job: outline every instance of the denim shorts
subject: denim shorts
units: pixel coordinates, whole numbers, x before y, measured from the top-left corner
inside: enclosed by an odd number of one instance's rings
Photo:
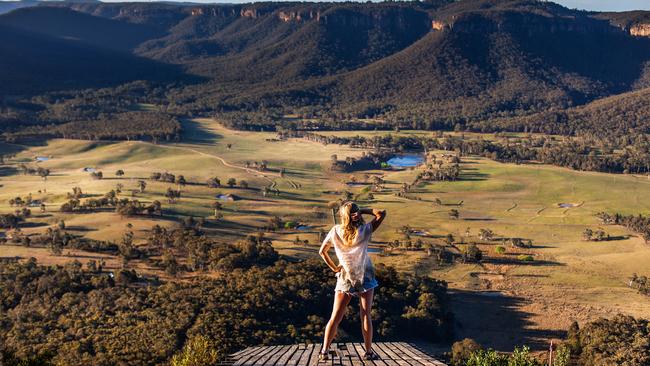
[[[365,292],[378,286],[378,282],[375,277],[374,273],[374,269],[370,269],[365,271],[364,276],[362,283],[355,285],[349,280],[344,280],[341,276],[341,272],[336,273],[337,281],[335,289],[335,292],[340,291],[351,295],[356,296],[360,293]]]

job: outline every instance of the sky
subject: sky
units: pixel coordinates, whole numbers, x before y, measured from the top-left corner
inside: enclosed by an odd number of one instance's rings
[[[552,0],[555,2],[570,8],[574,8],[583,10],[598,11],[616,11],[639,10],[650,10],[650,0]],[[243,3],[252,2],[256,0],[185,0],[189,2],[204,3],[221,3],[225,2],[230,3]],[[108,2],[135,1],[144,1],[148,2],[152,0],[102,0]]]
[[[569,8],[575,8],[584,10],[599,11],[615,11],[638,10],[650,10],[650,0],[555,0],[553,1]]]

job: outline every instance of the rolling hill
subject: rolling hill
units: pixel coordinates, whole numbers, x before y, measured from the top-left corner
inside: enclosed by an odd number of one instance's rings
[[[64,47],[73,47],[78,55],[87,46],[87,58],[100,51],[105,59],[130,57],[136,63],[154,62],[154,68],[173,65],[206,80],[200,84],[187,85],[179,75],[167,77],[175,82],[172,94],[184,102],[176,108],[186,114],[213,113],[228,110],[267,111],[282,114],[308,110],[322,115],[356,117],[380,117],[390,121],[410,121],[420,126],[453,127],[487,119],[517,117],[582,105],[600,99],[650,86],[650,38],[640,35],[648,19],[648,12],[594,13],[572,10],[553,3],[531,0],[441,1],[402,3],[269,3],[209,5],[154,3],[54,3],[15,11],[0,16],[0,24],[17,31],[27,31],[56,39]],[[33,52],[54,65],[67,51],[50,56],[44,51],[55,52],[51,47],[36,51],[36,37],[21,45],[27,50],[12,57],[13,75],[23,75],[23,92],[30,92],[29,85],[37,85],[41,69],[27,58]],[[148,73],[123,71],[125,62],[103,62],[105,73],[98,80],[78,72],[61,77],[61,89],[72,85],[99,86],[103,76],[118,75],[114,83],[148,77]],[[57,88],[57,75],[51,75],[49,91]]]
[[[183,74],[177,66],[164,64],[125,53],[117,52],[92,46],[85,43],[37,34],[6,26],[0,25],[0,60],[0,95],[27,93],[36,93],[53,90],[93,88],[113,86],[134,80],[146,80],[168,82],[181,78]]]

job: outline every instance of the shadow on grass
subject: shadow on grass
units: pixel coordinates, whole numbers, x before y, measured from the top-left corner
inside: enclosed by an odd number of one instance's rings
[[[74,226],[66,225],[66,230],[73,231],[85,232],[98,231],[98,229],[86,227],[84,226]]]
[[[210,130],[205,128],[202,124],[192,120],[188,119],[182,119],[181,123],[183,131],[182,138],[183,142],[191,142],[200,145],[213,145],[223,138],[223,136],[215,133]]]
[[[484,181],[488,180],[489,176],[488,174],[482,173],[461,173],[459,178],[457,181],[461,182],[464,181]]]
[[[0,166],[0,177],[13,176],[18,174],[18,170],[16,168],[9,166]]]
[[[563,338],[566,332],[549,329],[530,329],[535,325],[530,319],[532,314],[520,309],[529,304],[530,300],[497,292],[480,292],[460,290],[450,290],[450,304],[454,312],[454,340],[460,340],[467,338],[472,338],[486,348],[493,348],[500,351],[512,351],[515,346],[529,345],[533,350],[542,350],[548,347],[548,338]]]
[[[484,264],[505,265],[512,265],[535,266],[565,266],[565,264],[558,262],[554,261],[542,260],[536,260],[528,261],[520,260],[515,257],[502,257],[484,257],[480,262]]]
[[[462,218],[463,221],[496,221],[496,219],[492,218],[471,218],[467,217],[469,218]]]

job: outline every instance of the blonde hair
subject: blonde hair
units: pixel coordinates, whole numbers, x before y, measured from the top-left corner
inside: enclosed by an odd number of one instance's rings
[[[363,223],[363,219],[361,218],[355,222],[353,221],[351,216],[353,211],[359,211],[359,207],[353,201],[343,202],[339,210],[339,214],[341,219],[341,226],[343,230],[343,241],[345,245],[349,247],[353,246],[358,234],[358,227]]]

